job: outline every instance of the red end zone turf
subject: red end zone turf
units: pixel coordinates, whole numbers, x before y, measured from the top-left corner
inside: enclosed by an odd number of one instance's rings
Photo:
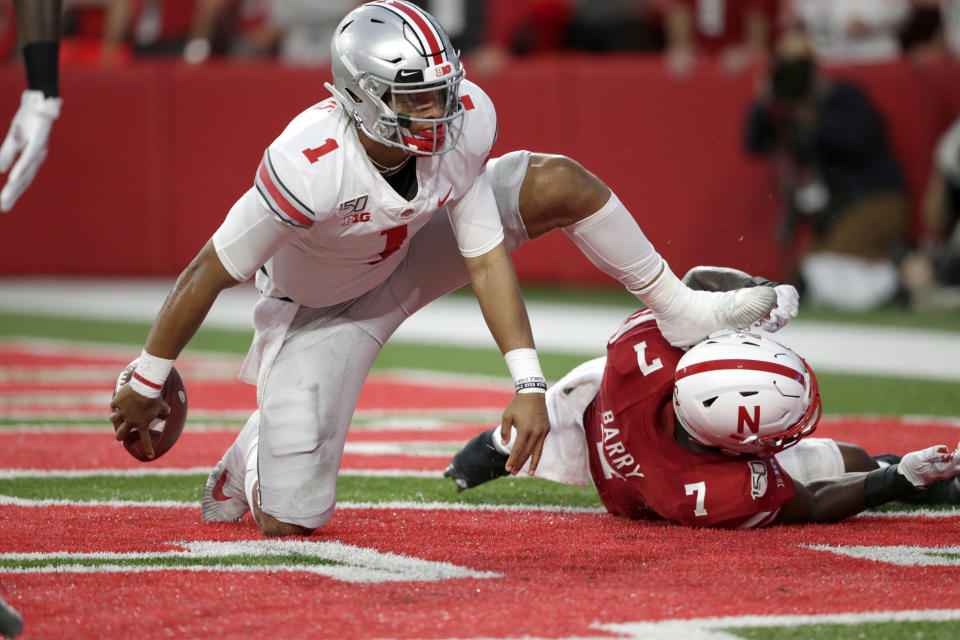
[[[146,468],[144,464],[128,456],[106,428],[103,432],[50,430],[45,432],[27,431],[0,431],[0,469],[81,470]],[[452,455],[427,455],[416,451],[417,443],[446,443],[453,449],[493,425],[477,423],[437,428],[391,430],[355,429],[349,433],[343,463],[343,469],[443,471]],[[846,418],[823,419],[816,435],[861,445],[872,453],[904,453],[937,444],[956,446],[960,430],[952,421]],[[237,430],[196,431],[191,434],[188,420],[187,428],[175,447],[162,458],[149,463],[150,468],[181,469],[212,467],[235,439]],[[411,453],[352,452],[350,446],[355,443],[409,444]]]
[[[330,524],[310,540],[327,540],[495,573],[498,577],[370,583],[350,583],[304,572],[195,571],[35,574],[3,574],[4,594],[22,608],[33,637],[120,638],[204,638],[297,637],[354,639],[379,638],[535,637],[604,636],[592,624],[748,614],[806,614],[894,609],[921,609],[952,604],[960,590],[956,566],[898,566],[810,549],[811,544],[892,546],[909,539],[914,546],[960,546],[957,517],[932,525],[907,518],[882,519],[862,518],[840,525],[778,528],[754,532],[696,530],[654,523],[639,523],[601,514],[580,514],[353,509],[339,511]],[[186,540],[260,540],[249,517],[237,525],[201,524],[195,509],[79,507],[45,507],[42,519],[59,525],[40,534],[37,508],[6,506],[0,512],[4,551],[67,552],[158,552],[183,549]]]
[[[198,507],[110,506],[41,503],[0,497],[0,594],[25,615],[25,638],[209,638],[213,639],[282,638],[545,638],[626,637],[600,628],[603,624],[745,615],[846,613],[915,610],[935,613],[960,603],[960,517],[866,516],[835,525],[783,527],[741,532],[688,529],[659,523],[629,521],[606,514],[454,506],[449,509],[339,508],[330,523],[308,539],[300,554],[315,562],[307,568],[296,555],[274,556],[248,515],[236,524],[201,523]],[[0,431],[0,470],[206,468],[214,463],[234,438],[237,430],[186,430],[174,450],[148,467],[131,459],[111,436],[103,384],[126,363],[127,355],[103,362],[97,379],[74,352],[66,369],[49,353],[0,381],[0,390],[10,401],[0,408],[0,416],[23,415],[27,406],[46,416],[73,416],[84,411],[103,418],[103,430],[13,428]],[[426,428],[353,429],[349,437],[344,469],[398,469],[439,471],[450,457],[417,455],[417,443],[463,443],[488,424],[433,425]],[[373,376],[363,394],[362,408],[385,412],[503,407],[510,393]],[[816,435],[857,443],[871,451],[901,453],[940,442],[956,444],[960,422],[928,420],[830,418],[823,421]],[[193,413],[197,394],[203,410],[242,413],[251,409],[252,388],[222,377],[197,378],[192,386],[184,366]],[[354,546],[361,559],[346,565],[334,555],[317,565],[322,542]],[[406,443],[411,454],[376,453]],[[879,557],[857,558],[843,553],[859,549]],[[468,572],[468,577],[437,577],[444,571]],[[72,380],[44,381],[47,371]],[[279,544],[298,550],[296,539]]]

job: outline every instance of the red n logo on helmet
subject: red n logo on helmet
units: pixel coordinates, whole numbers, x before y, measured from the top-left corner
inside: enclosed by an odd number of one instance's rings
[[[759,434],[759,406],[753,406],[753,416],[751,417],[748,413],[746,407],[740,405],[738,415],[738,422],[737,433],[739,434],[744,432],[744,425],[746,425],[750,431],[755,434]]]

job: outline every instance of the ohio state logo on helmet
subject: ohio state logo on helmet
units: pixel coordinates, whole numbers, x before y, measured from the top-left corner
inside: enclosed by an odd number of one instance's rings
[[[679,424],[696,442],[730,452],[770,455],[791,446],[814,431],[820,416],[821,401],[815,376],[803,360],[787,347],[765,336],[746,333],[724,332],[712,336],[691,348],[679,361],[676,369],[673,403]]]

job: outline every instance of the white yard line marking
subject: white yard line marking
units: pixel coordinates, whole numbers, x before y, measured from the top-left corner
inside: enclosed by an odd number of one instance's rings
[[[656,622],[642,622],[618,624],[600,624],[597,628],[608,632],[621,634],[620,638],[651,640],[675,640],[679,638],[686,640],[727,640],[739,637],[722,631],[723,629],[785,627],[820,624],[842,624],[851,625],[871,622],[928,621],[946,621],[960,619],[960,609],[922,610],[816,615],[794,615],[740,616],[724,618],[708,618],[685,620],[668,620]]]
[[[811,550],[822,551],[854,558],[894,564],[902,566],[960,566],[960,546],[936,547],[920,547],[903,545],[885,546],[867,546],[821,545],[801,545]]]
[[[432,561],[329,541],[320,542],[297,540],[256,540],[235,542],[197,541],[175,544],[186,547],[185,551],[118,553],[105,552],[89,553],[0,553],[0,562],[10,565],[20,562],[27,564],[45,563],[38,566],[0,567],[0,573],[50,573],[131,572],[171,570],[211,571],[288,571],[314,573],[349,582],[370,583],[393,581],[430,581],[465,578],[496,578],[502,576],[496,572],[474,570],[444,562]],[[270,564],[252,565],[229,560],[238,556],[273,560]],[[213,560],[224,559],[222,564],[178,566],[175,562]],[[298,560],[298,556],[336,564],[315,564]],[[157,561],[154,565],[132,564],[123,561]]]
[[[452,503],[398,501],[386,502],[337,502],[337,510],[367,510],[371,509],[390,510],[461,511],[498,511],[519,512],[523,511],[557,513],[584,514],[601,514],[607,512],[601,507],[577,507],[538,505],[497,505],[485,504],[481,505]],[[24,507],[70,506],[77,507],[106,507],[117,508],[130,507],[199,509],[201,502],[151,501],[125,501],[121,500],[103,501],[82,501],[51,499],[29,499],[0,495],[0,506],[6,505]]]
[[[674,619],[648,622],[594,624],[593,628],[606,632],[604,636],[568,636],[563,640],[742,640],[741,636],[728,633],[725,629],[788,627],[825,624],[852,625],[881,622],[946,622],[960,619],[960,609],[915,610],[838,614],[741,616],[679,620]],[[552,640],[554,637],[525,636],[502,638],[496,640]],[[471,638],[471,640],[493,640],[488,638]]]
[[[107,476],[120,478],[125,477],[169,476],[208,475],[212,467],[194,467],[192,468],[160,468],[106,469],[60,470],[26,469],[0,469],[0,479],[55,478],[83,478]],[[340,476],[362,477],[421,478],[441,478],[441,470],[426,471],[412,470],[390,470],[341,469]]]

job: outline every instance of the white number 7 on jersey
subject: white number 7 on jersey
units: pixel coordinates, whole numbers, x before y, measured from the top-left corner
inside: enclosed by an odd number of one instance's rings
[[[707,511],[704,506],[705,500],[705,494],[706,490],[704,481],[684,485],[685,489],[686,495],[696,494],[696,505],[694,511],[695,516],[703,516],[707,515]]]

